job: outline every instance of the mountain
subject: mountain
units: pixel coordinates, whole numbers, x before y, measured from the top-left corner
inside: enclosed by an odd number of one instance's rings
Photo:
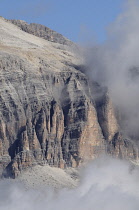
[[[17,20],[6,20],[0,16],[0,175],[5,176],[16,177],[23,170],[31,166],[47,164],[60,168],[73,167],[77,167],[83,163],[98,156],[103,153],[108,153],[118,157],[136,159],[138,156],[138,150],[135,143],[128,139],[123,138],[118,123],[113,105],[107,90],[99,86],[95,81],[91,81],[85,73],[85,67],[80,55],[80,48],[69,40],[48,28],[39,24],[29,24],[23,21]],[[95,97],[96,93],[99,94],[99,98]]]
[[[24,21],[20,20],[7,20],[17,26],[22,30],[30,34],[32,34],[38,37],[40,37],[44,39],[52,42],[61,44],[66,45],[74,45],[74,43],[69,40],[68,39],[64,37],[60,34],[54,31],[43,25],[39,24],[37,24],[33,23],[29,24]]]

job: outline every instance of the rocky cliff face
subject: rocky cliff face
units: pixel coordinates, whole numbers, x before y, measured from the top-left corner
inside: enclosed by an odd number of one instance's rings
[[[78,67],[81,63],[80,58],[74,53],[73,46],[70,41],[55,34],[55,43],[50,42],[50,35],[44,26],[31,25],[27,25],[27,29],[20,30],[19,27],[26,26],[26,23],[19,25],[20,21],[12,21],[12,23],[0,17],[0,169],[0,173],[6,176],[16,177],[22,170],[36,164],[47,164],[61,168],[70,167],[77,167],[83,162],[87,161],[96,157],[100,154],[107,152],[113,155],[123,157],[137,158],[139,154],[135,150],[136,146],[130,141],[123,138],[119,132],[119,128],[112,103],[106,91],[97,100],[94,96],[96,90],[102,92],[100,87],[94,83],[92,85],[84,73],[80,71]],[[35,30],[31,33],[29,30]],[[67,41],[58,41],[59,39]]]
[[[34,23],[28,24],[27,22],[19,20],[6,20],[8,21],[19,27],[20,29],[30,34],[32,34],[38,37],[40,37],[46,40],[57,43],[65,45],[73,45],[75,44],[60,34],[54,31],[43,25]]]

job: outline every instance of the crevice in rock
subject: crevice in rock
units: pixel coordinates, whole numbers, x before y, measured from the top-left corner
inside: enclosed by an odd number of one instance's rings
[[[26,129],[26,126],[22,126],[24,127],[21,127],[18,133],[17,138],[10,146],[8,150],[10,156],[12,160],[13,160],[17,153],[18,154],[21,150],[20,138],[22,131],[23,133]]]

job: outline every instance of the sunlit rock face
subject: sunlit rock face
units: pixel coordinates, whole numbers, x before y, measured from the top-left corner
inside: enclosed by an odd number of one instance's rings
[[[20,20],[7,20],[17,26],[22,30],[30,34],[32,34],[36,36],[52,42],[61,44],[69,46],[73,45],[75,44],[60,34],[43,25],[34,23],[28,24],[27,22]]]
[[[137,158],[137,151],[135,151],[133,143],[123,139],[119,132],[119,127],[115,115],[115,111],[107,92],[104,91],[99,100],[94,97],[97,85],[90,82],[88,77],[78,68],[82,62],[78,55],[78,47],[67,39],[51,31],[47,30],[42,26],[29,26],[25,22],[19,21],[12,21],[12,23],[0,17],[0,169],[0,173],[6,176],[16,177],[20,172],[30,166],[38,164],[46,164],[62,168],[69,167],[77,167],[82,163],[94,158],[103,153],[107,152],[116,156],[124,157]],[[44,36],[38,35],[39,31]],[[50,39],[53,33],[54,39]],[[29,31],[34,29],[34,33]],[[26,24],[28,26],[25,31]]]

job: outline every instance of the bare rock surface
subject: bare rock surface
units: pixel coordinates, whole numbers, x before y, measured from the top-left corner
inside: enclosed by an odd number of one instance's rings
[[[20,20],[7,20],[17,26],[22,30],[30,34],[32,34],[38,37],[40,37],[49,41],[65,45],[74,45],[74,43],[69,40],[62,35],[54,31],[43,25],[34,23],[28,24],[27,22]]]
[[[16,177],[25,169],[40,164],[43,165],[47,164],[61,168],[76,167],[85,162],[96,157],[100,154],[107,152],[114,155],[124,157],[137,158],[138,154],[133,143],[123,139],[120,134],[118,125],[113,105],[106,91],[99,100],[96,100],[92,93],[96,91],[96,85],[91,85],[87,76],[78,69],[82,62],[78,53],[78,49],[74,49],[70,41],[66,45],[62,39],[60,35],[54,34],[55,41],[50,40],[46,35],[50,36],[49,32],[42,26],[31,25],[27,26],[27,30],[19,28],[26,26],[26,23],[19,21],[8,21],[0,17],[0,173],[4,176]],[[44,35],[37,35],[38,31]],[[29,31],[34,29],[34,33]]]

